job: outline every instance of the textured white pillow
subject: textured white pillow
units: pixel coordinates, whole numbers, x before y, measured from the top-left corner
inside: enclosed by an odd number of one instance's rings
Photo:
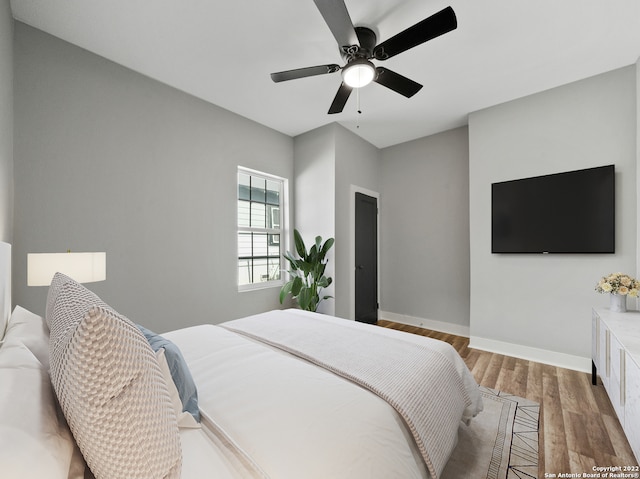
[[[51,329],[50,345],[51,381],[70,428],[90,468],[97,479],[133,479],[180,478],[182,456],[178,427],[169,392],[154,353],[144,336],[132,322],[104,304],[97,296],[71,279],[57,277],[52,284],[59,285],[51,302],[47,304],[47,321]]]

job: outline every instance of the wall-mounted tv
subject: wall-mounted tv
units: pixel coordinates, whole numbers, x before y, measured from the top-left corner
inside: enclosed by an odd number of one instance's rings
[[[502,182],[492,184],[492,253],[615,253],[615,178],[614,165],[599,167]]]

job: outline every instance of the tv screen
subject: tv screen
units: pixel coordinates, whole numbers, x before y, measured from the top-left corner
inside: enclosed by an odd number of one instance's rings
[[[492,253],[615,253],[615,204],[614,165],[600,167],[496,183],[492,183]]]

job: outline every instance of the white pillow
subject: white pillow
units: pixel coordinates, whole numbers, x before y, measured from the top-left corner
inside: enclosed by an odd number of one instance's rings
[[[9,320],[6,334],[5,341],[19,341],[28,348],[48,371],[49,366],[49,330],[43,318],[25,309],[20,306],[16,306]]]
[[[161,348],[155,353],[162,373],[167,385],[171,398],[173,408],[176,415],[179,428],[200,428],[200,424],[195,419],[192,414],[186,411],[183,411],[183,405],[177,388],[173,380],[165,355],[165,348]]]
[[[29,348],[20,342],[15,328],[7,331],[6,341],[0,348],[0,431],[0,469],[3,477],[19,478],[80,479],[84,476],[84,462],[76,446],[70,431],[58,408],[47,371]]]
[[[47,307],[47,319],[51,332],[50,344],[51,376],[52,383],[68,423],[89,467],[97,479],[180,478],[182,456],[178,427],[167,386],[154,353],[144,336],[132,322],[108,307],[94,294],[76,282],[58,273],[52,284],[60,284]]]

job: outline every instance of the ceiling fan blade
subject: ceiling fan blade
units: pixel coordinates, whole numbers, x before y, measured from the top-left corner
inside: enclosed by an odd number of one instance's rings
[[[334,114],[342,112],[347,101],[352,91],[352,87],[348,86],[343,82],[340,87],[334,99],[328,112],[330,114]]]
[[[457,19],[453,10],[450,6],[410,27],[387,40],[375,47],[374,52],[375,58],[379,60],[385,60],[457,28]]]
[[[382,67],[375,68],[378,73],[378,76],[374,81],[408,98],[409,98],[416,94],[422,87],[422,85],[412,80],[392,71]]]
[[[328,65],[323,65],[303,68],[279,72],[275,73],[271,73],[271,79],[275,82],[279,82],[301,78],[332,73],[336,72],[340,70],[340,66],[336,64],[330,64]]]
[[[343,0],[313,0],[319,10],[337,42],[339,47],[355,45],[359,45],[359,41],[349,14],[345,4]]]

